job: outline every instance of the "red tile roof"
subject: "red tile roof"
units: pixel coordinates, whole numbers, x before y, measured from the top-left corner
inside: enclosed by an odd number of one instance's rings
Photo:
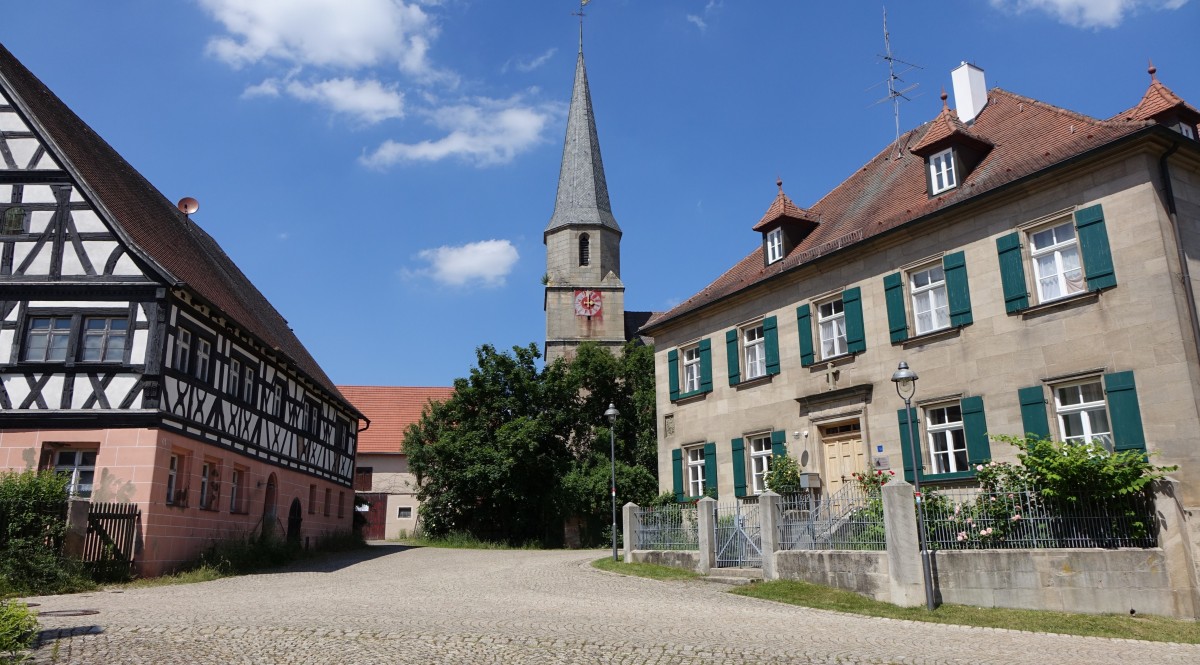
[[[930,124],[929,128],[918,142],[909,149],[912,153],[923,156],[930,154],[941,148],[942,144],[949,145],[955,137],[982,146],[991,146],[990,142],[974,134],[959,120],[955,112],[951,111],[945,103],[946,95],[942,92],[943,110]]]
[[[1156,69],[1152,64],[1148,71],[1151,76],[1151,83],[1144,96],[1137,106],[1117,115],[1113,119],[1134,120],[1149,120],[1162,113],[1172,110],[1182,111],[1184,115],[1189,115],[1194,119],[1200,116],[1200,111],[1185,102],[1156,78]]]
[[[443,401],[451,397],[455,389],[451,387],[342,386],[337,387],[370,421],[370,427],[358,435],[358,453],[402,453],[404,433],[410,425],[418,422],[425,407],[432,401]]]
[[[651,319],[643,329],[650,336],[662,324],[787,271],[815,261],[822,256],[934,213],[945,207],[971,199],[1147,127],[1151,122],[1096,119],[1009,92],[995,87],[989,92],[989,101],[970,127],[971,136],[994,146],[956,188],[931,198],[927,193],[924,158],[911,153],[908,147],[921,145],[931,131],[943,131],[934,120],[902,135],[899,147],[890,145],[811,207],[811,212],[820,216],[820,225],[781,261],[765,267],[760,246],[702,290],[669,311]]]
[[[238,326],[287,359],[336,398],[337,388],[289,327],[287,322],[223,251],[215,240],[189,219],[27,69],[7,49],[0,44],[0,83],[8,90],[18,108],[41,137],[50,143],[96,204],[120,225],[116,231],[142,260],[152,266],[169,283],[186,288],[221,311]]]
[[[815,224],[819,222],[818,216],[811,211],[800,208],[784,193],[781,180],[777,180],[777,185],[779,189],[777,196],[759,222],[753,227],[753,231],[761,231],[771,224],[780,220],[793,220],[810,222]]]

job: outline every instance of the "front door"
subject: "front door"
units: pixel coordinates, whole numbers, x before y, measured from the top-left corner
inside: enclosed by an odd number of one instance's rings
[[[362,532],[364,540],[382,540],[386,537],[385,530],[387,515],[387,494],[381,493],[365,493],[358,495],[367,502],[365,514],[366,522],[362,528]]]
[[[866,471],[866,463],[859,421],[821,427],[824,457],[826,496],[832,495],[848,484],[853,482],[853,473]]]

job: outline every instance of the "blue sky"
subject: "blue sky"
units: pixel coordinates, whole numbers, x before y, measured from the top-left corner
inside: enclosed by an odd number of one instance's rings
[[[569,0],[516,2],[453,0],[47,0],[11,7],[0,27],[2,42],[170,199],[192,196],[201,202],[193,219],[211,233],[289,322],[336,383],[443,386],[470,370],[477,345],[542,344],[545,329],[540,278],[546,269],[542,232],[552,212],[578,39],[577,4]],[[699,290],[759,244],[752,228],[775,196],[777,176],[797,205],[809,206],[892,141],[895,132],[890,104],[872,105],[886,94],[881,3],[705,0],[594,0],[586,9],[585,54],[614,214],[623,228],[622,271],[628,309],[663,311]],[[906,84],[919,84],[901,110],[902,131],[935,117],[951,69],[966,59],[985,69],[988,85],[1106,118],[1137,103],[1149,83],[1146,60],[1153,59],[1160,81],[1200,107],[1200,2],[1183,0],[970,0],[950,3],[893,3],[887,13],[894,55],[922,67],[902,74]]]

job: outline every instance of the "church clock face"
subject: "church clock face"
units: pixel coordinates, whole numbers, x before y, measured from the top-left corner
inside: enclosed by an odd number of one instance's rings
[[[602,300],[600,292],[588,289],[575,291],[574,308],[577,316],[586,316],[590,317],[598,315],[601,311],[602,304]]]

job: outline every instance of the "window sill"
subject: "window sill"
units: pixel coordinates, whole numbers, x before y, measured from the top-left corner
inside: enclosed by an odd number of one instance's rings
[[[696,391],[694,392],[678,394],[676,398],[670,401],[676,404],[683,404],[703,400],[704,398],[710,391]]]
[[[973,480],[976,476],[976,471],[963,471],[959,472],[955,472],[936,474],[931,474],[921,473],[920,478],[922,483],[937,483],[964,480]]]
[[[893,343],[906,350],[915,347],[960,336],[963,325],[957,327],[950,327],[937,330],[908,338],[899,342]]]
[[[1086,291],[1081,293],[1031,306],[1018,312],[1023,318],[1027,319],[1058,311],[1091,304],[1099,301],[1101,291]]]
[[[734,385],[737,390],[747,389],[759,386],[759,385],[771,383],[775,375],[771,374],[765,374],[765,375],[749,379],[745,379]]]
[[[816,360],[811,364],[807,366],[811,373],[816,373],[826,371],[831,368],[838,367],[852,363],[858,355],[857,353],[847,353],[835,356]]]

